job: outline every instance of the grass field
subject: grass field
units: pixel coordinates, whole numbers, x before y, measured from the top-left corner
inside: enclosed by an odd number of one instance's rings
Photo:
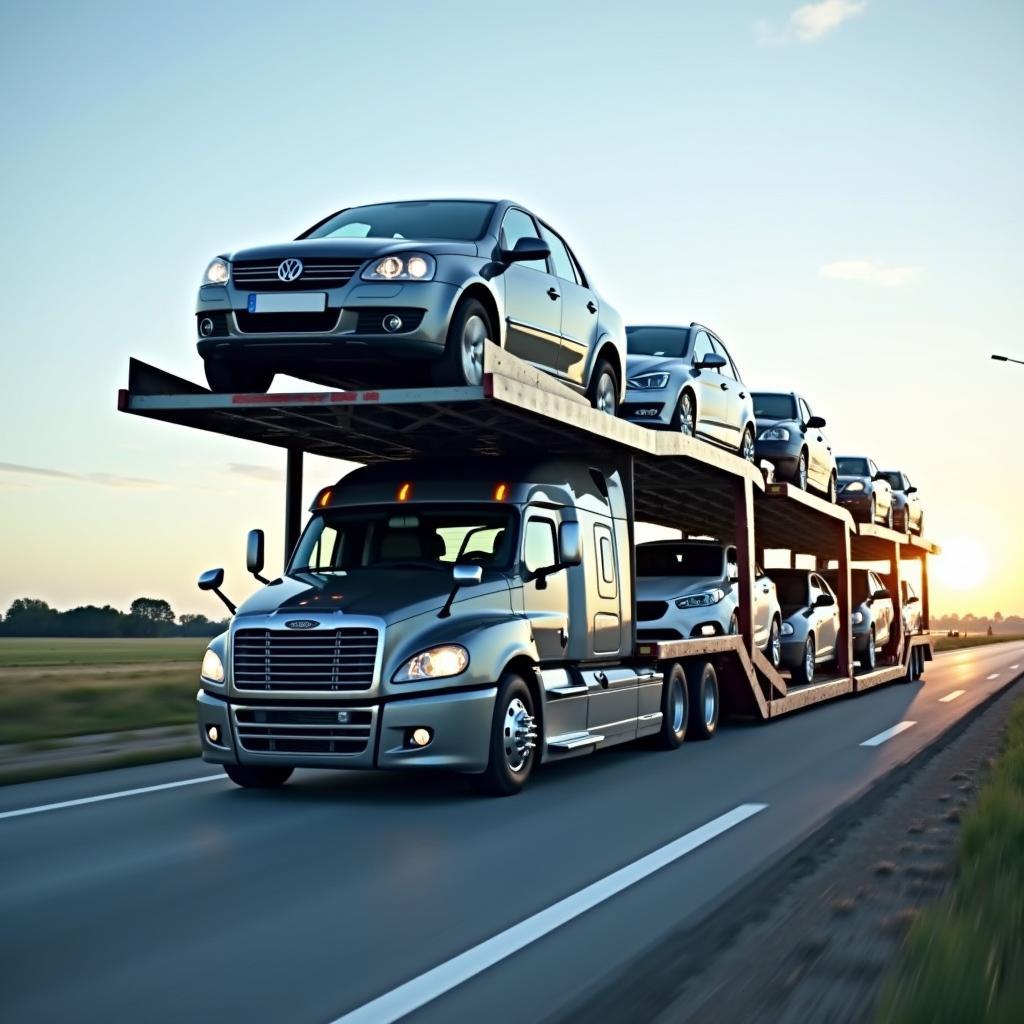
[[[981,634],[956,637],[939,636],[935,637],[935,648],[937,652],[983,646],[999,643],[1024,640],[1024,636],[1018,635],[997,635],[989,636]]]
[[[201,638],[147,639],[38,639],[0,638],[0,743],[39,743],[64,737],[194,722],[194,704],[200,660],[207,641]]]

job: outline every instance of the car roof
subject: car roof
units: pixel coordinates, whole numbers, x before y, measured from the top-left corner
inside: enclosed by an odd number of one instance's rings
[[[663,330],[667,330],[690,331],[695,325],[689,325],[651,324],[632,324],[625,327],[626,331],[641,329],[649,329],[651,328]]]

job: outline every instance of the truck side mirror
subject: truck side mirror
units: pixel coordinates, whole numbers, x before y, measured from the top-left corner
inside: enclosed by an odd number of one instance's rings
[[[220,588],[224,579],[224,571],[221,567],[203,572],[197,582],[199,589],[213,591],[229,610],[231,614],[235,614],[236,606],[221,592]]]
[[[565,567],[579,566],[582,561],[582,537],[579,522],[562,522],[559,526],[558,537],[560,566]]]
[[[438,614],[438,618],[446,618],[450,616],[450,609],[458,592],[462,587],[481,584],[483,576],[483,567],[475,564],[461,563],[454,563],[452,573],[452,588],[444,605]]]
[[[266,584],[270,582],[261,575],[264,565],[265,538],[264,531],[260,529],[254,529],[249,531],[247,538],[246,551],[246,562],[247,570],[260,582]]]

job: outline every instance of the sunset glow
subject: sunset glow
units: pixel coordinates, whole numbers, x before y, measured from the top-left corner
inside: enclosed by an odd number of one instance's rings
[[[988,550],[976,539],[962,536],[952,538],[943,545],[942,554],[933,559],[932,564],[936,575],[941,583],[950,590],[963,591],[970,590],[985,582],[990,573],[990,559]]]

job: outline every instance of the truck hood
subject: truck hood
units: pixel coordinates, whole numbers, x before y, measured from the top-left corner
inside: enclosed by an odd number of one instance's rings
[[[239,607],[237,615],[271,615],[313,617],[337,613],[380,617],[389,625],[419,614],[440,610],[450,593],[452,582],[450,572],[425,569],[389,569],[385,570],[358,570],[350,574],[322,576],[305,573],[282,577],[253,594]],[[508,591],[509,580],[499,572],[489,572],[479,585],[465,587],[460,590],[455,602]]]
[[[721,578],[691,577],[674,577],[644,577],[637,580],[636,592],[638,600],[669,600],[698,593],[718,587],[728,592],[728,588]]]
[[[683,367],[682,361],[676,357],[651,356],[643,355],[628,355],[627,360],[627,378],[649,373],[658,372],[672,373],[677,372]]]
[[[356,260],[365,260],[406,251],[426,252],[435,255],[477,255],[476,243],[437,241],[422,241],[399,239],[356,238],[337,239],[306,239],[238,250],[225,256],[229,261],[244,260],[281,260],[291,257],[307,258],[326,257]]]

